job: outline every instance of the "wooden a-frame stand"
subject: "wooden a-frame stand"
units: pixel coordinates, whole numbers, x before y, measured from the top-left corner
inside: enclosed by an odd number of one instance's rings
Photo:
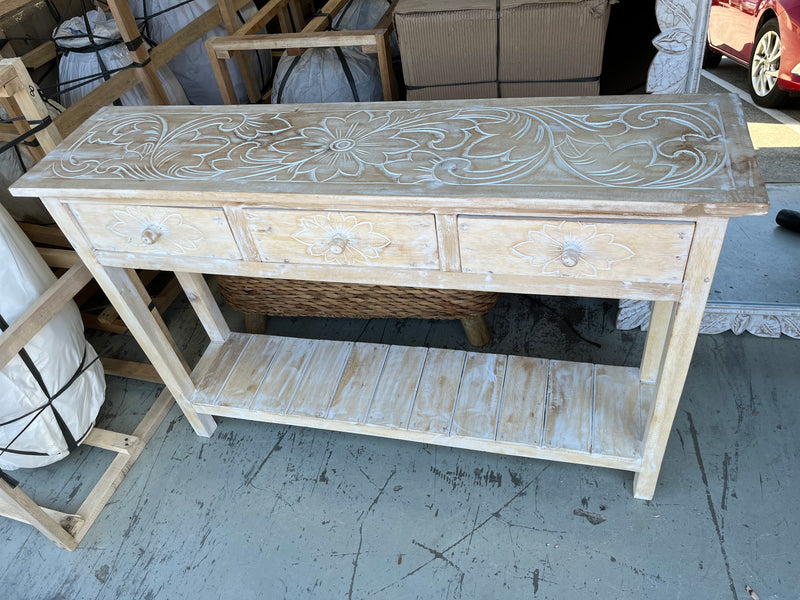
[[[0,515],[30,524],[57,545],[68,550],[74,550],[98,516],[172,406],[172,395],[165,389],[133,432],[129,434],[94,428],[85,440],[83,444],[116,452],[116,456],[75,514],[69,514],[38,505],[18,486],[0,477]],[[0,336],[0,369],[15,356],[51,318],[57,314],[92,278],[86,266],[74,256],[74,262],[63,275]],[[47,110],[20,59],[0,60],[0,102],[10,115],[20,115],[30,122],[47,118]],[[111,364],[121,374],[150,381],[159,380],[150,366],[111,360]],[[52,150],[61,139],[53,124],[35,133],[42,155]]]

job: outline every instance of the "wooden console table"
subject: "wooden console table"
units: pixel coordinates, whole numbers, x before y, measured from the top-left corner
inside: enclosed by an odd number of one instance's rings
[[[737,101],[731,96],[628,96],[599,98],[280,106],[103,108],[12,187],[15,195],[40,196],[152,361],[198,435],[210,436],[215,428],[214,415],[292,424],[635,471],[634,495],[651,499],[697,335],[698,327],[729,217],[767,213],[767,198]],[[653,300],[655,308],[640,369],[471,352],[231,333],[212,297],[202,273],[425,287]],[[174,270],[212,341],[195,369],[189,372],[158,314],[148,308],[132,268]]]

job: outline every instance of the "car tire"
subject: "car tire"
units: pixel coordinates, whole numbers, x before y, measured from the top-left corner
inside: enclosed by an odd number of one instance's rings
[[[702,69],[712,69],[718,67],[720,63],[722,58],[721,54],[715,51],[707,44],[704,52],[702,64]]]
[[[748,69],[749,73],[748,82],[750,94],[755,104],[763,107],[774,108],[779,106],[787,100],[789,93],[778,87],[778,73],[780,64],[781,48],[781,39],[778,21],[774,18],[765,22],[757,31],[754,42]]]

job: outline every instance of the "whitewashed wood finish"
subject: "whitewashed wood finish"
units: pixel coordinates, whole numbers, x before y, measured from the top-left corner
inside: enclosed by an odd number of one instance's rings
[[[410,429],[426,431],[439,434],[448,434],[451,429],[453,415],[464,370],[467,353],[463,351],[452,351],[430,348],[427,354],[421,377],[419,382],[411,416],[408,426]]]
[[[270,367],[273,359],[281,344],[281,340],[277,338],[262,336],[250,338],[224,384],[219,394],[215,399],[227,405],[241,406],[253,398]],[[198,364],[198,369],[202,368]]]
[[[181,272],[179,271],[174,274],[198,316],[212,343],[220,343],[227,339],[230,331],[218,306],[202,274]]]
[[[535,204],[543,210],[579,209],[575,199],[603,201],[604,207],[626,206],[630,214],[666,214],[691,208],[717,215],[742,214],[741,205],[761,200],[740,194],[760,176],[738,108],[728,96],[624,96],[603,98],[537,99],[504,99],[468,101],[304,105],[303,111],[261,106],[104,108],[14,187],[15,193],[42,196],[45,189],[58,196],[109,199],[101,190],[113,190],[130,181],[143,193],[170,188],[170,203],[234,202],[248,204],[267,192],[274,208],[299,208],[310,203],[329,211],[333,204],[320,198],[346,198],[345,206],[365,196],[384,198],[381,210],[400,210],[424,202],[444,206],[459,198],[458,206],[486,211],[486,198],[504,199],[497,208],[532,210]]]
[[[514,356],[509,356],[504,384],[499,426],[497,440],[506,442],[540,444],[544,420],[545,404],[539,400],[546,397],[549,362],[543,359]]]
[[[80,222],[93,248],[116,252],[134,252],[142,254],[153,254],[241,259],[241,254],[230,230],[224,212],[220,209],[158,207],[131,205],[114,207],[77,203],[70,208]]]
[[[291,413],[321,418],[326,416],[331,399],[336,391],[346,365],[349,359],[353,344],[351,342],[317,341],[311,358],[302,381],[295,393],[291,405]]]
[[[234,333],[225,344],[211,344],[192,375],[199,383],[194,408],[209,414],[300,425],[530,456],[538,456],[634,470],[639,469],[644,426],[650,407],[652,385],[639,386],[636,368],[611,367],[492,354],[469,353],[461,351],[246,335]],[[232,372],[223,388],[212,375],[218,371]]]
[[[351,422],[359,423],[369,414],[371,405],[390,347],[386,345],[363,343],[353,347],[347,364],[327,412],[328,418]]]
[[[459,234],[463,271],[468,272],[491,272],[511,274],[589,278],[644,282],[681,282],[691,242],[694,224],[558,221],[523,219],[494,219],[479,217],[459,217]],[[497,244],[498,239],[506,240],[506,244]]]
[[[596,368],[595,387],[595,398],[592,446],[592,451],[599,454],[618,456],[640,455],[648,417],[652,404],[652,395],[653,385],[639,384],[636,371],[619,367],[600,365]]]
[[[564,361],[551,361],[548,380],[547,401],[545,411],[545,424],[543,432],[543,444],[551,447],[566,448],[586,452],[591,450],[591,437],[594,387],[593,365],[589,364]]]
[[[286,338],[283,342],[272,360],[269,371],[270,377],[263,380],[253,400],[252,407],[256,410],[278,413],[285,413],[291,404],[295,393],[301,382],[306,368],[310,362],[316,342],[315,340]]]
[[[641,381],[652,382],[657,381],[664,355],[665,345],[671,329],[674,315],[675,303],[667,301],[654,302],[653,323],[654,327],[648,333],[641,364]]]
[[[373,395],[373,400],[365,420],[368,424],[388,426],[395,425],[401,428],[407,428],[411,412],[418,389],[428,350],[421,348],[392,346],[385,357],[377,387]]]
[[[650,500],[653,496],[662,459],[690,363],[705,305],[727,225],[727,219],[698,219],[695,240],[687,266],[686,289],[675,311],[672,324],[666,343],[658,379],[656,397],[644,440],[642,469],[634,477],[634,497]]]
[[[496,436],[500,403],[503,388],[504,376],[508,357],[489,354],[469,353],[466,358],[463,377],[461,379],[458,398],[451,429],[451,434],[494,440]]]
[[[260,210],[245,210],[244,214],[262,261],[280,263],[399,267],[437,269],[439,265],[435,223],[432,215],[373,213],[355,213]]]
[[[145,300],[146,292],[135,274],[120,268],[103,266],[91,250],[91,245],[68,207],[56,201],[43,200],[49,211],[82,260],[121,316],[153,365],[157,370],[189,422],[198,435],[209,437],[216,428],[216,423],[209,415],[197,413],[191,406],[191,398],[195,392],[195,387],[185,362],[175,348],[174,341],[166,329],[160,316],[149,309],[149,297]]]
[[[729,97],[645,97],[619,98],[464,102],[307,106],[301,111],[259,107],[115,109],[104,111],[22,178],[14,192],[41,196],[134,332],[197,431],[208,434],[216,414],[634,470],[636,497],[651,498],[728,216],[764,213],[768,205],[738,105]],[[212,343],[190,380],[161,321],[149,313],[146,296],[122,268],[145,266],[181,271],[429,287],[643,299],[677,303],[674,319],[648,341],[643,372],[580,364],[422,348],[364,348],[361,344],[285,338],[274,343],[230,333],[223,343]],[[131,207],[134,200],[146,210],[164,210],[187,216],[201,210],[236,250],[234,258],[219,258],[212,247],[204,253],[144,253],[126,236],[102,232],[124,241],[116,248],[101,249],[89,239],[97,236],[86,220]],[[200,275],[184,277],[195,307],[217,341],[226,336]],[[263,248],[268,239],[278,239],[279,253]],[[540,257],[540,243],[560,254]],[[185,232],[203,229],[184,217]],[[297,248],[300,259],[287,255],[285,248]],[[559,263],[580,276],[565,276]]]

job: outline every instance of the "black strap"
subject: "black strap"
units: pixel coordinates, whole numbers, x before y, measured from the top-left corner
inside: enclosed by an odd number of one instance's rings
[[[16,488],[20,483],[1,469],[0,470],[0,478],[13,488]]]
[[[334,47],[335,51],[339,59],[345,76],[349,84],[354,102],[360,102],[359,97],[355,81],[346,59],[342,50],[340,47]]]
[[[287,69],[285,74],[279,86],[277,96],[277,102],[279,105],[282,101],[283,92],[286,84],[295,68],[298,64],[301,58],[301,54],[293,58],[291,63]]]
[[[323,12],[319,9],[317,12],[312,15],[312,19],[321,17],[323,18],[327,18],[329,22],[332,22],[332,15],[329,13]]]
[[[23,415],[0,424],[0,428],[29,416],[33,415],[31,419],[14,437],[5,447],[0,447],[0,455],[6,452],[21,454],[48,455],[44,453],[40,453],[10,450],[10,448],[16,441],[48,407],[52,410],[56,422],[70,452],[77,449],[78,445],[71,431],[53,403],[61,395],[85,372],[99,359],[100,355],[94,356],[96,357],[86,365],[87,344],[85,341],[82,357],[79,366],[70,378],[56,393],[51,395],[43,379],[41,373],[31,359],[24,347],[19,350],[18,355],[31,374],[47,400],[43,405]],[[10,326],[0,313],[0,327],[3,332]]]
[[[128,50],[132,52],[138,49],[142,45],[144,40],[141,35],[133,40],[126,42],[125,41],[125,45]]]
[[[26,132],[22,133],[14,139],[0,146],[0,154],[33,136],[47,127],[53,122],[49,115],[42,120],[34,121],[29,121],[30,124],[37,124]],[[10,122],[18,119],[13,119],[5,120],[2,122]]]

